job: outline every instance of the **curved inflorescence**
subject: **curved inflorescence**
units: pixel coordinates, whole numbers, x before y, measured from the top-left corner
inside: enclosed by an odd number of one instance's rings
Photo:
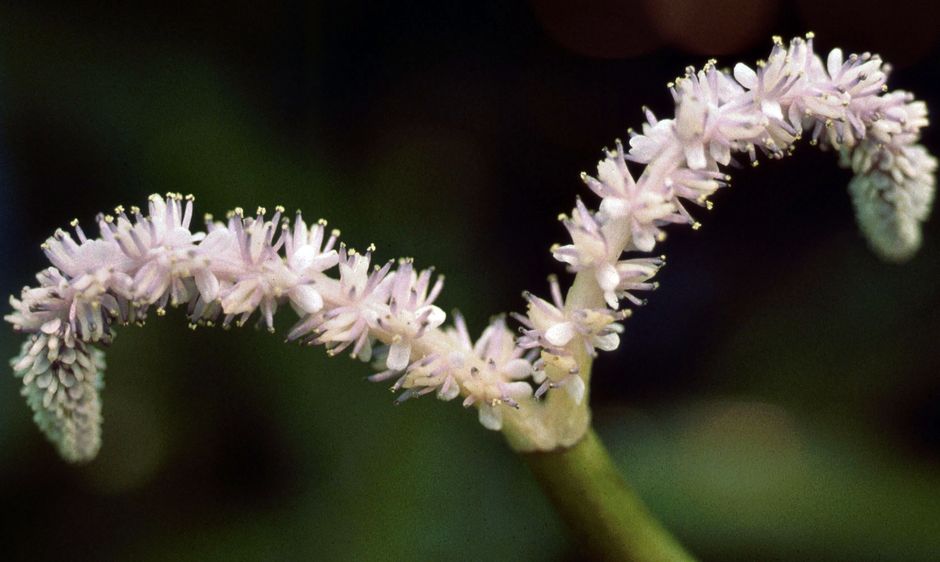
[[[151,309],[161,316],[168,306],[185,306],[192,325],[245,325],[257,311],[259,324],[273,332],[276,309],[287,304],[299,318],[286,339],[325,347],[330,355],[344,352],[381,366],[373,381],[392,381],[400,400],[428,394],[476,407],[484,427],[505,431],[515,447],[528,450],[570,445],[582,437],[588,423],[587,394],[591,361],[597,350],[615,350],[628,310],[619,309],[622,298],[635,306],[644,302],[636,293],[657,288],[653,278],[665,260],[660,257],[624,256],[624,252],[651,252],[664,236],[663,227],[672,223],[698,225],[685,205],[712,206],[708,198],[731,179],[719,168],[735,163],[734,154],[744,152],[755,166],[759,153],[776,160],[791,153],[798,139],[839,151],[841,164],[856,173],[849,187],[861,229],[876,252],[887,260],[902,261],[917,251],[934,192],[936,161],[919,143],[919,130],[927,124],[925,105],[906,92],[886,92],[887,69],[878,56],[869,54],[845,56],[835,48],[824,61],[814,53],[811,34],[785,45],[776,37],[770,56],[752,68],[741,63],[724,72],[711,61],[701,70],[690,69],[669,86],[676,106],[675,118],[657,119],[648,109],[641,133],[631,132],[628,150],[618,140],[598,164],[596,177],[582,173],[583,182],[601,200],[596,212],[578,198],[571,216],[561,216],[572,241],[551,247],[553,255],[577,276],[565,298],[557,278],[550,278],[550,301],[526,292],[527,313],[512,315],[522,324],[517,337],[500,316],[474,342],[459,314],[451,327],[444,327],[446,315],[435,303],[444,281],[430,270],[416,271],[411,260],[373,264],[372,249],[362,254],[338,242],[339,231],[327,232],[325,220],[308,225],[299,213],[291,223],[280,206],[270,218],[262,208],[252,217],[235,208],[223,223],[207,215],[205,232],[191,231],[192,198],[151,196],[146,217],[138,207],[96,217],[101,236],[89,239],[75,221],[73,235],[59,229],[42,247],[53,266],[37,274],[38,287],[25,287],[6,320],[29,337],[12,363],[38,424],[69,461],[92,459],[99,447],[103,354],[93,346],[110,344],[115,326],[145,321]],[[628,162],[645,166],[638,178],[631,173]]]

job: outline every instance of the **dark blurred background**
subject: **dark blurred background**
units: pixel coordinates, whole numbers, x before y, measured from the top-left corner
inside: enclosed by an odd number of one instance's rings
[[[200,213],[278,204],[330,219],[354,247],[376,242],[380,259],[410,255],[448,275],[441,306],[461,309],[476,333],[495,312],[522,309],[521,290],[544,292],[546,274],[559,270],[546,249],[566,236],[554,217],[586,193],[577,173],[593,169],[603,147],[641,123],[643,103],[668,116],[672,103],[664,85],[689,64],[751,62],[769,52],[770,36],[817,32],[817,49],[872,50],[895,64],[890,86],[912,89],[936,111],[940,108],[938,25],[926,3],[695,1],[648,2],[266,3],[236,1],[128,6],[66,2],[12,2],[0,6],[0,239],[5,266],[0,273],[3,293],[18,292],[45,263],[38,245],[57,227],[117,205],[142,204],[149,192],[194,192]],[[879,263],[857,233],[845,187],[850,177],[832,157],[804,146],[788,161],[739,170],[698,233],[677,227],[663,247],[669,258],[660,289],[628,323],[622,348],[597,362],[593,396],[599,431],[654,512],[696,553],[707,560],[935,560],[940,558],[940,285],[940,227],[928,223],[922,253],[904,267]],[[104,446],[98,460],[81,468],[64,464],[34,426],[12,375],[0,381],[0,556],[6,560],[578,560],[580,554],[517,458],[459,406],[424,398],[396,408],[384,387],[365,382],[366,365],[291,346],[259,330],[188,331],[180,313],[123,331],[108,355]],[[7,329],[0,334],[0,352],[12,357],[21,339]],[[939,133],[930,128],[924,141],[936,152]]]

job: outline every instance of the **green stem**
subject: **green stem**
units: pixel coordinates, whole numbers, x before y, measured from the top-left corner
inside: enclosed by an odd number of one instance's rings
[[[571,448],[545,452],[523,453],[523,457],[546,494],[575,537],[600,560],[644,561],[687,561],[693,559],[652,515],[637,495],[626,483],[593,429],[589,429],[584,438]]]

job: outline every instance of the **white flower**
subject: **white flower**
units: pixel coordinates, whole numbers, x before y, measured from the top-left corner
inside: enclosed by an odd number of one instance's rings
[[[534,363],[533,380],[540,385],[534,394],[538,398],[550,388],[564,388],[576,404],[582,401],[586,392],[584,381],[580,375],[580,368],[572,353],[579,348],[592,357],[596,354],[596,349],[611,351],[619,346],[619,334],[623,328],[617,321],[627,317],[629,313],[606,309],[577,308],[571,309],[565,307],[557,279],[553,276],[549,278],[552,303],[528,293],[523,294],[529,303],[526,315],[512,314],[522,325],[522,334],[517,343],[520,348],[540,350],[540,359]],[[617,290],[620,278],[619,273],[613,291]]]
[[[665,262],[665,256],[653,258],[637,258],[619,261],[616,265],[616,269],[618,276],[618,283],[615,290],[618,297],[627,299],[635,305],[644,305],[646,300],[640,300],[631,293],[635,291],[644,291],[655,290],[659,286],[658,282],[650,282],[651,278],[656,275]]]
[[[316,274],[324,272],[339,263],[339,254],[333,248],[339,235],[339,230],[333,230],[324,242],[326,221],[321,219],[308,228],[299,210],[294,220],[293,232],[288,232],[286,225],[281,235],[285,240],[284,253],[287,266],[297,277],[297,283],[288,291],[288,297],[298,315],[318,313],[323,307],[323,297],[316,288]]]
[[[97,239],[87,239],[76,220],[73,224],[80,239],[78,244],[70,234],[60,229],[41,246],[52,265],[69,278],[79,278],[87,274],[108,270],[121,271],[126,270],[131,266],[116,242]]]
[[[750,106],[755,108],[762,118],[759,124],[761,128],[758,132],[766,132],[763,138],[752,137],[752,141],[758,143],[760,147],[773,157],[781,157],[798,137],[802,129],[800,120],[792,125],[785,117],[782,105],[790,103],[788,97],[801,82],[804,74],[799,67],[794,68],[793,57],[783,45],[782,41],[777,37],[771,53],[766,62],[762,61],[758,64],[756,72],[744,63],[735,64],[733,74],[738,83],[751,93]]]
[[[213,264],[213,272],[222,277],[226,282],[219,292],[220,303],[228,324],[235,316],[240,316],[239,325],[243,325],[255,310],[259,310],[269,331],[273,331],[273,316],[281,299],[290,296],[292,301],[300,301],[304,295],[294,291],[300,283],[300,276],[290,269],[278,252],[287,237],[281,236],[275,243],[274,239],[282,209],[277,211],[271,220],[264,220],[264,208],[259,208],[255,218],[245,218],[241,209],[236,209],[228,223],[228,231],[233,234],[223,238],[230,245],[227,251],[219,252]],[[220,242],[224,235],[218,234]]]
[[[595,349],[610,351],[619,347],[619,334],[622,330],[622,326],[616,322],[626,317],[626,313],[605,309],[565,309],[557,279],[553,277],[549,279],[553,302],[549,302],[530,293],[524,295],[529,303],[526,316],[514,314],[515,318],[523,324],[523,336],[519,338],[519,346],[529,349],[542,347],[556,355],[568,355],[572,352],[570,346],[579,345],[590,355],[595,355]]]
[[[502,406],[519,408],[519,402],[531,396],[532,390],[531,385],[520,380],[529,377],[533,372],[533,365],[521,356],[527,351],[517,345],[503,318],[499,317],[492,322],[473,346],[473,355],[482,362],[482,367],[470,366],[469,377],[465,378],[462,384],[467,396],[463,403],[465,407],[477,404],[479,420],[484,427],[495,431],[501,429],[503,421]]]
[[[378,325],[379,310],[387,306],[392,278],[388,276],[392,261],[370,272],[371,251],[363,254],[341,247],[339,254],[339,284],[336,290],[324,296],[330,307],[304,319],[292,328],[288,336],[289,340],[299,339],[308,343],[325,345],[330,355],[336,355],[352,345],[352,356],[368,360],[371,356],[373,336],[370,331]]]
[[[575,272],[587,270],[592,271],[598,284],[604,291],[608,301],[615,308],[618,300],[613,296],[617,281],[617,276],[609,254],[607,242],[599,224],[587,209],[579,198],[576,203],[572,218],[562,217],[565,226],[572,238],[572,244],[561,246],[556,245],[552,249],[553,256],[558,260],[569,265],[569,271]]]
[[[195,244],[204,237],[203,233],[194,234],[189,230],[192,214],[192,197],[187,197],[183,206],[183,195],[168,193],[166,199],[156,194],[150,196],[148,217],[143,217],[137,207],[132,208],[133,221],[125,213],[122,207],[116,208],[117,218],[99,215],[99,224],[103,239],[119,247],[123,252],[128,269],[133,271],[133,299],[143,305],[156,304],[162,310],[169,303],[176,305],[190,301],[192,286],[185,283],[184,279],[207,267],[207,262],[197,256]]]
[[[413,362],[404,369],[387,369],[369,377],[371,382],[380,382],[398,377],[390,389],[394,392],[405,389],[395,400],[397,405],[412,397],[425,395],[434,392],[440,400],[449,401],[457,397],[461,391],[459,380],[467,357],[467,353],[454,351],[443,355],[435,354],[426,355],[420,359]]]
[[[414,361],[403,370],[389,368],[368,378],[375,383],[398,377],[391,389],[395,392],[404,388],[404,392],[396,399],[396,403],[400,403],[414,396],[421,396],[434,392],[440,400],[451,401],[462,393],[461,381],[471,374],[467,363],[472,361],[473,351],[473,343],[463,318],[459,313],[454,313],[454,327],[447,327],[442,330],[447,351],[443,353],[432,353]]]
[[[446,316],[443,310],[433,304],[443,286],[443,279],[439,276],[434,286],[430,288],[431,270],[424,270],[418,275],[414,270],[411,260],[403,260],[398,269],[392,275],[388,312],[379,316],[377,320],[378,327],[392,335],[392,342],[389,348],[387,358],[387,368],[395,370],[403,370],[410,361],[413,343],[422,337],[425,331],[435,329],[445,322]]]
[[[715,68],[715,61],[709,61],[703,69],[697,72],[691,67],[687,68],[685,76],[676,79],[672,92],[676,105],[676,118],[674,124],[676,142],[682,160],[678,159],[675,152],[665,152],[672,155],[676,167],[684,165],[693,170],[716,170],[718,164],[725,165],[730,164],[732,151],[753,151],[753,143],[762,140],[761,135],[766,129],[767,117],[750,102],[743,88],[729,76]],[[774,105],[765,103],[765,110]]]
[[[670,119],[658,120],[651,110],[644,108],[646,122],[641,126],[642,134],[631,130],[630,149],[626,159],[647,165],[668,150],[674,147],[674,120]]]
[[[661,224],[685,220],[677,214],[677,208],[666,186],[656,181],[649,181],[649,175],[639,183],[635,182],[626,165],[624,148],[618,139],[615,150],[607,152],[607,157],[598,163],[596,179],[584,173],[580,174],[583,182],[602,199],[600,206],[600,216],[605,220],[628,221],[633,246],[643,251],[650,251],[661,234]],[[608,280],[612,277],[609,272],[601,272]]]
[[[871,115],[873,122],[866,133],[873,141],[883,144],[891,144],[896,146],[914,144],[918,141],[919,130],[929,124],[926,105],[921,101],[915,101],[912,94],[902,91],[894,91],[877,98],[880,102]]]
[[[339,262],[338,252],[334,248],[339,234],[339,230],[333,230],[325,240],[325,230],[327,223],[323,218],[307,227],[299,210],[296,215],[293,228],[289,236],[285,235],[285,255],[288,266],[304,280],[313,272],[321,272],[331,268]]]
[[[502,407],[520,408],[519,402],[532,395],[532,386],[522,380],[534,375],[533,364],[523,356],[527,351],[517,345],[503,318],[496,318],[484,331],[476,343],[472,343],[462,317],[458,313],[455,317],[455,327],[444,331],[449,341],[449,351],[445,354],[431,354],[414,361],[403,370],[390,368],[370,377],[373,382],[383,381],[398,377],[392,387],[393,391],[404,390],[395,403],[400,403],[412,397],[435,393],[442,400],[449,401],[460,395],[465,396],[464,407],[477,406],[480,423],[492,431],[502,428]]]
[[[670,222],[684,222],[692,225],[693,229],[697,229],[699,224],[686,209],[681,200],[684,199],[697,205],[712,209],[712,203],[708,198],[719,188],[727,186],[731,176],[720,172],[708,170],[692,170],[685,167],[680,167],[671,171],[665,178],[663,182],[672,194],[672,202],[677,210],[676,216],[681,217],[681,221],[674,218]]]
[[[109,283],[116,283],[117,276],[103,270],[89,274],[83,274],[75,281],[70,281],[55,268],[48,268],[37,275],[40,287],[24,287],[19,300],[11,296],[10,302],[15,311],[4,318],[18,330],[29,333],[41,332],[49,334],[57,333],[90,341],[110,342],[112,335],[112,322],[125,322],[130,315],[128,303],[125,299],[106,292]],[[121,278],[120,287],[125,288],[126,278]]]
[[[804,125],[812,118],[812,137],[814,141],[821,140],[837,148],[843,145],[853,146],[866,136],[867,129],[882,104],[880,96],[887,78],[882,68],[882,59],[869,53],[848,56],[844,61],[841,49],[833,49],[828,55],[824,69],[821,63],[815,64],[805,94],[797,101],[809,113],[804,120]]]

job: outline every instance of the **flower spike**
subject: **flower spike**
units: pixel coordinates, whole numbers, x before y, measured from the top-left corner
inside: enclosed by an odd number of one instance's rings
[[[876,54],[844,55],[839,48],[820,58],[809,35],[786,44],[777,37],[768,58],[753,67],[740,63],[727,73],[710,60],[702,69],[689,68],[669,86],[676,116],[661,119],[645,108],[646,121],[625,147],[618,139],[597,165],[595,177],[583,172],[581,179],[600,200],[597,211],[578,198],[571,216],[561,217],[572,242],[552,246],[552,255],[577,276],[566,294],[555,276],[549,280],[550,300],[526,293],[527,313],[512,315],[522,326],[516,337],[498,315],[475,341],[459,313],[445,326],[447,315],[435,304],[444,283],[431,269],[417,270],[410,259],[375,264],[371,247],[363,254],[343,245],[323,220],[308,225],[298,211],[292,225],[279,205],[271,216],[260,206],[252,217],[237,207],[220,222],[207,215],[205,232],[192,230],[193,198],[176,193],[150,196],[146,210],[120,207],[95,219],[101,235],[92,238],[73,220],[71,233],[58,229],[41,247],[52,265],[38,273],[36,287],[24,287],[5,319],[27,338],[12,365],[37,424],[68,461],[89,461],[99,450],[104,357],[98,346],[111,344],[117,326],[145,323],[151,310],[161,317],[168,307],[184,306],[191,326],[242,326],[258,312],[258,323],[273,332],[275,314],[287,304],[298,316],[286,339],[309,345],[323,345],[331,356],[346,351],[367,362],[375,356],[379,371],[370,381],[391,381],[399,402],[429,394],[475,408],[482,426],[503,431],[517,450],[547,450],[575,445],[587,431],[590,365],[597,352],[617,349],[629,310],[621,309],[621,298],[636,306],[646,303],[637,293],[654,290],[664,258],[637,256],[633,252],[653,252],[670,223],[699,225],[685,205],[711,208],[710,197],[731,180],[722,169],[743,153],[755,166],[762,155],[775,160],[790,154],[799,139],[839,152],[840,164],[856,174],[849,186],[860,229],[878,255],[893,262],[909,259],[921,244],[921,225],[929,215],[935,191],[936,160],[920,143],[920,130],[928,124],[926,106],[905,91],[887,92],[887,68]]]

